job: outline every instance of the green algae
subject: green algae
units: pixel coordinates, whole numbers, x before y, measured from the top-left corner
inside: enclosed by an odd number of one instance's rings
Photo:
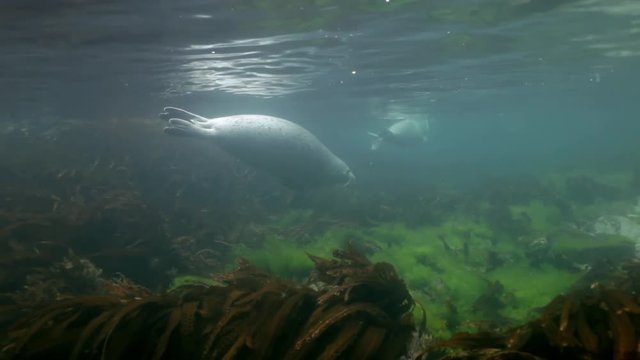
[[[538,267],[533,267],[523,262],[514,262],[506,266],[499,268],[487,276],[491,279],[500,281],[512,296],[510,301],[506,306],[503,313],[506,317],[519,320],[526,319],[533,315],[532,311],[547,304],[557,295],[564,292],[582,276],[582,272],[572,272],[560,270],[548,264],[544,264]]]
[[[246,246],[239,246],[234,249],[234,257],[238,258],[241,257],[245,258],[255,265],[265,270],[284,278],[299,279],[303,279],[313,269],[313,264],[307,255],[308,253],[320,256],[329,256],[332,250],[344,246],[347,240],[352,237],[352,230],[340,228],[336,228],[316,237],[310,242],[302,245],[274,235],[267,236],[260,246],[251,248]]]
[[[567,225],[576,219],[592,220],[597,216],[633,206],[628,199],[618,200],[614,197],[589,203],[565,201],[567,179],[549,175],[540,177],[539,183],[544,192],[530,200],[497,203],[481,200],[470,210],[450,213],[436,224],[411,225],[401,222],[388,222],[369,227],[339,227],[310,232],[303,243],[288,240],[283,236],[267,236],[259,248],[237,247],[234,255],[247,258],[262,268],[288,278],[302,279],[313,266],[306,253],[327,257],[332,250],[350,241],[374,261],[384,261],[393,265],[427,315],[427,329],[434,337],[445,338],[458,331],[473,331],[487,327],[512,325],[525,322],[557,295],[565,292],[583,277],[587,268],[582,265],[597,261],[603,256],[621,260],[633,252],[633,242],[622,236],[596,236]],[[311,221],[316,214],[297,211],[273,220],[276,226],[288,227]],[[597,180],[623,192],[628,179],[621,175],[613,175]],[[415,316],[422,317],[421,308],[417,306]],[[539,252],[536,247],[543,244]]]
[[[492,244],[492,230],[484,223],[466,217],[454,217],[437,226],[428,226],[409,228],[400,223],[387,223],[369,229],[341,228],[332,229],[302,245],[276,237],[268,237],[260,248],[239,247],[234,255],[244,257],[261,267],[283,277],[301,279],[313,266],[306,253],[327,256],[331,250],[351,240],[357,246],[374,252],[370,258],[374,261],[385,261],[393,264],[399,274],[406,282],[416,300],[426,309],[429,330],[437,337],[449,336],[454,331],[470,327],[469,322],[486,320],[478,316],[477,298],[486,291],[488,281],[497,281],[504,286],[504,293],[509,295],[502,316],[517,321],[525,321],[529,310],[545,305],[552,297],[565,290],[578,278],[579,274],[563,272],[550,266],[532,267],[524,260],[524,251],[518,244],[511,242]],[[497,253],[507,263],[492,271],[487,264],[488,252]],[[534,285],[543,289],[538,291],[533,290]],[[421,310],[416,309],[418,317]]]
[[[184,275],[179,275],[174,278],[171,282],[168,290],[172,290],[182,286],[189,285],[203,285],[201,284],[210,285],[222,285],[221,283],[213,279],[213,278],[195,275],[190,275],[186,274]]]
[[[528,318],[530,310],[544,305],[559,293],[565,290],[579,278],[579,274],[559,270],[550,266],[534,267],[524,260],[524,249],[513,242],[491,245],[491,231],[485,224],[458,217],[455,221],[448,221],[437,227],[426,227],[418,229],[408,229],[400,224],[382,226],[373,230],[388,236],[390,232],[405,238],[401,245],[382,250],[372,257],[377,261],[387,261],[393,264],[402,278],[404,278],[417,300],[424,305],[427,312],[429,330],[436,336],[449,336],[453,330],[470,329],[471,322],[489,320],[477,316],[478,311],[476,303],[480,295],[486,291],[488,281],[497,281],[503,286],[506,299],[502,317],[517,321],[523,321]],[[486,262],[488,252],[494,252],[505,258],[505,264],[494,270],[488,271]],[[462,322],[457,329],[451,326],[453,303],[457,318]],[[468,245],[468,254],[465,258],[464,247],[465,241]],[[445,237],[448,248],[438,238]]]

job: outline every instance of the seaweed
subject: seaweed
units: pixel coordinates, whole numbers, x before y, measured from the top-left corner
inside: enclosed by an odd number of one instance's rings
[[[555,359],[635,359],[640,357],[640,351],[637,345],[640,341],[640,302],[637,296],[638,270],[640,266],[637,262],[631,262],[625,265],[622,275],[584,286],[578,286],[567,295],[558,295],[544,308],[538,318],[520,326],[501,332],[459,333],[450,338],[431,345],[419,357],[423,359],[430,359],[444,349],[459,348],[466,352],[446,356],[445,359],[530,359],[536,358]]]
[[[62,261],[70,249],[78,256],[88,259],[109,276],[121,272],[148,287],[156,289],[166,286],[173,274],[187,272],[205,276],[221,271],[226,264],[230,235],[235,228],[273,215],[275,211],[265,211],[265,205],[256,201],[260,190],[273,194],[273,188],[263,189],[264,179],[245,179],[245,174],[234,174],[235,163],[216,150],[202,151],[193,148],[202,145],[149,141],[139,141],[141,135],[155,140],[162,136],[155,124],[139,119],[109,119],[104,121],[84,122],[60,119],[51,130],[53,136],[26,136],[14,144],[15,135],[1,133],[0,149],[11,155],[0,158],[3,171],[0,180],[0,267],[0,293],[14,293],[30,283],[28,278],[46,271],[52,264]],[[204,166],[213,160],[221,166]],[[190,237],[194,242],[187,244],[180,241]],[[200,157],[184,156],[198,152]],[[279,203],[275,197],[268,204]],[[42,162],[42,154],[46,154],[46,161]]]
[[[127,280],[115,282],[119,290],[103,295],[87,295],[61,300],[32,312],[14,324],[5,336],[9,341],[1,354],[7,358],[33,359],[37,358],[100,359],[134,358],[141,359],[201,358],[224,359],[262,358],[289,359],[397,358],[405,353],[415,327],[412,315],[413,299],[391,265],[384,263],[373,263],[352,248],[334,251],[334,260],[309,255],[316,266],[306,285],[298,285],[276,277],[257,268],[245,260],[241,260],[235,270],[217,277],[224,285],[186,285],[162,294],[142,293]]]

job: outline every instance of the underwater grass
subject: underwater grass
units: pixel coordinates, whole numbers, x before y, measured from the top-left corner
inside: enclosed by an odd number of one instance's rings
[[[298,244],[276,236],[268,236],[260,247],[250,248],[243,245],[234,250],[234,256],[246,258],[259,267],[283,277],[302,280],[313,266],[306,253],[325,256],[333,249],[349,241],[362,248],[373,249],[371,259],[376,262],[383,261],[391,263],[405,282],[416,300],[426,309],[428,330],[437,337],[447,337],[456,331],[477,329],[476,323],[503,321],[524,322],[532,315],[530,310],[542,307],[558,294],[566,290],[579,278],[581,274],[562,271],[547,265],[534,267],[526,261],[523,247],[514,242],[493,242],[493,232],[486,223],[466,217],[456,216],[439,225],[410,228],[400,223],[386,223],[370,228],[333,228],[308,240],[305,244]],[[504,288],[499,300],[505,304],[499,309],[478,309],[489,305],[478,303],[481,296],[491,291],[488,284],[498,281]],[[536,203],[520,210],[534,213],[540,227],[554,224],[544,219],[554,216],[554,212]],[[496,254],[501,258],[502,264],[493,269],[489,253]],[[499,314],[498,318],[486,319],[486,311],[492,314]],[[415,316],[421,316],[419,307]]]
[[[458,331],[472,331],[509,326],[527,321],[556,296],[565,292],[585,274],[580,265],[591,263],[598,254],[610,254],[615,258],[621,256],[620,252],[633,248],[628,239],[620,236],[595,236],[566,225],[573,219],[593,219],[600,214],[632,207],[632,200],[618,197],[630,181],[628,176],[617,174],[583,179],[581,173],[570,173],[576,183],[572,184],[567,176],[561,178],[552,174],[540,175],[549,196],[508,204],[502,218],[492,222],[483,214],[491,214],[492,204],[482,199],[473,212],[465,213],[457,212],[435,225],[409,226],[400,222],[384,222],[371,227],[331,227],[327,230],[311,233],[302,241],[292,241],[284,236],[268,235],[258,247],[239,246],[233,252],[233,256],[246,258],[258,266],[282,277],[303,280],[313,265],[306,253],[327,257],[333,248],[341,247],[347,242],[352,242],[374,261],[391,263],[407,285],[416,301],[423,306],[427,314],[427,328],[435,337],[444,338]],[[611,189],[612,196],[592,201],[568,200],[571,214],[567,215],[567,204],[565,196],[575,185]],[[273,226],[286,228],[310,221],[314,216],[311,212],[294,211],[273,219]],[[522,234],[505,231],[502,224],[509,226],[509,217],[524,224]],[[536,254],[535,243],[538,239],[548,243],[541,254]],[[418,306],[416,316],[422,315]]]
[[[490,240],[492,231],[484,224],[463,218],[447,221],[439,227],[425,227],[417,229],[408,229],[400,224],[386,225],[374,230],[383,234],[383,238],[394,234],[405,239],[401,245],[384,249],[373,257],[377,261],[387,261],[393,264],[416,298],[426,309],[429,329],[436,337],[447,337],[454,331],[463,329],[472,330],[472,322],[497,321],[502,319],[489,319],[477,314],[483,312],[474,304],[487,290],[489,281],[498,281],[504,288],[503,302],[504,308],[494,310],[503,317],[518,322],[524,321],[529,318],[531,310],[545,305],[556,295],[566,290],[581,276],[558,270],[551,266],[533,267],[523,259],[524,253],[516,244],[503,242],[492,247]],[[501,256],[507,258],[506,263],[494,270],[487,270],[487,251],[494,251]],[[468,254],[465,259],[464,248],[465,240],[468,244]],[[444,237],[449,249],[437,238]]]
[[[258,267],[283,278],[302,280],[309,272],[313,267],[313,263],[306,254],[308,253],[319,256],[329,256],[332,250],[340,247],[345,244],[345,239],[350,238],[354,231],[340,228],[336,228],[331,230],[320,236],[315,238],[310,242],[303,245],[297,244],[286,239],[274,235],[270,235],[265,238],[259,247],[255,247],[251,248],[243,245],[236,247],[233,254],[235,258],[245,258]]]

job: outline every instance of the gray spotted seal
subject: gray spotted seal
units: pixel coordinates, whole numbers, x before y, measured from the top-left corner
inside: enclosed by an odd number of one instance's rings
[[[164,128],[165,134],[181,136],[194,136],[210,138],[226,152],[252,166],[263,170],[280,179],[283,184],[291,187],[302,188],[337,185],[338,184],[347,185],[354,181],[355,177],[346,163],[335,155],[309,131],[294,123],[281,118],[263,115],[238,115],[213,118],[206,118],[175,107],[166,107],[159,117],[168,122],[168,126]]]
[[[427,120],[420,121],[418,120],[407,119],[396,122],[386,129],[377,133],[369,132],[369,134],[373,139],[371,146],[371,150],[376,150],[384,143],[389,143],[401,146],[412,146],[427,140],[427,133],[429,128],[429,124]]]

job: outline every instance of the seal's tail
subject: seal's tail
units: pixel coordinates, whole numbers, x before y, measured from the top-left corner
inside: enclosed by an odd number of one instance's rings
[[[212,130],[201,126],[200,125],[183,119],[171,118],[169,121],[169,125],[163,129],[166,134],[177,136],[208,136],[212,134]]]
[[[214,132],[213,128],[208,122],[209,120],[203,117],[178,108],[170,107],[165,107],[163,112],[159,115],[161,119],[168,121],[168,126],[164,128],[164,132],[170,135],[179,136],[211,136]]]
[[[201,116],[176,107],[165,107],[160,115],[159,115],[161,119],[167,121],[173,118],[185,119],[194,122],[208,122],[207,118]]]

